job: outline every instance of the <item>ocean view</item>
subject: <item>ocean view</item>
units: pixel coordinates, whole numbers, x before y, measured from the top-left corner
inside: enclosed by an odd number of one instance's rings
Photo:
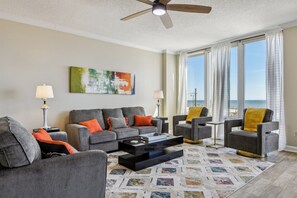
[[[244,107],[246,108],[250,107],[261,108],[265,108],[266,106],[266,100],[245,100],[245,102]],[[237,100],[230,100],[230,109],[237,109]],[[188,100],[187,105],[189,106],[187,107],[194,106],[194,100]],[[197,105],[205,106],[203,105],[205,105],[203,100],[197,100]]]

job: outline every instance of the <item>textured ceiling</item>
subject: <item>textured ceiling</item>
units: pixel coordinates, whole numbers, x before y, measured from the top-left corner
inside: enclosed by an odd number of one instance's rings
[[[213,43],[221,40],[264,30],[275,27],[279,25],[297,20],[297,0],[172,0],[171,3],[179,3],[196,4],[212,6],[212,10],[210,14],[197,14],[169,11],[174,27],[170,29],[165,29],[158,17],[149,13],[140,17],[127,21],[120,21],[120,19],[135,12],[148,8],[148,5],[132,0],[0,0],[0,18],[7,19],[30,24],[82,35],[88,35],[91,37],[128,45],[145,49],[150,49],[159,51],[166,50],[175,52],[185,49],[195,48]]]

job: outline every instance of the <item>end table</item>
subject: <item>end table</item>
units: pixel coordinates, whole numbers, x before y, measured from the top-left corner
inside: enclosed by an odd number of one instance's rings
[[[162,127],[161,132],[164,133],[168,133],[169,131],[169,129],[168,124],[169,126],[168,121],[168,117],[155,117],[156,119],[160,119],[162,122]]]
[[[61,130],[59,128],[55,127],[50,127],[52,128],[43,129],[49,133],[52,132],[58,132]],[[35,132],[36,132],[40,129],[37,128],[32,130],[34,131]]]
[[[209,145],[205,145],[208,147],[214,148],[217,149],[225,147],[221,144],[216,143],[217,137],[217,132],[218,126],[224,124],[224,122],[208,122],[205,124],[213,125],[214,127],[214,143]]]

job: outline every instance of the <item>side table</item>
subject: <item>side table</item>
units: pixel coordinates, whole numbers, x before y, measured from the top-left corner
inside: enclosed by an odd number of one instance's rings
[[[214,127],[214,143],[209,145],[205,145],[208,147],[214,148],[217,149],[225,147],[221,144],[219,144],[216,142],[217,138],[217,132],[218,126],[224,124],[224,122],[207,122],[206,124],[215,126]]]
[[[43,129],[49,133],[54,132],[58,132],[61,130],[59,128],[55,127],[50,127],[52,128]],[[34,131],[35,132],[36,132],[40,129],[37,128],[32,130]]]
[[[168,133],[169,131],[168,117],[156,117],[156,119],[160,119],[162,122],[162,127],[161,132],[164,133]]]

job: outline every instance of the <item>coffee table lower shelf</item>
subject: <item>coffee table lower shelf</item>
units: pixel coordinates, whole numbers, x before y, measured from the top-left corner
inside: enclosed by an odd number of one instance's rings
[[[159,164],[166,161],[183,156],[183,149],[170,148],[166,148],[162,150],[153,151],[136,156],[131,154],[127,154],[125,155],[119,156],[118,161],[119,159],[119,164],[124,166],[132,170],[136,171]]]

